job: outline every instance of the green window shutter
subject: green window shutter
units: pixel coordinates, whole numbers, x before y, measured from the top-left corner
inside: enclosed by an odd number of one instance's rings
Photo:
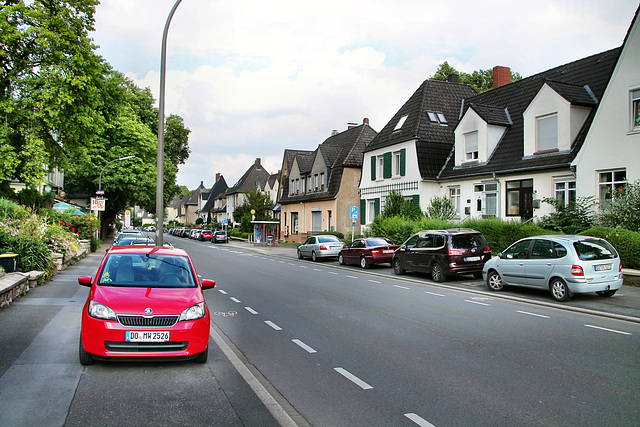
[[[360,224],[362,225],[366,224],[366,200],[362,199],[360,201],[360,210],[359,214],[360,218]]]
[[[371,180],[374,181],[376,180],[376,156],[371,156]]]
[[[380,214],[380,198],[376,198],[374,204],[374,208],[375,216],[381,215]]]
[[[400,174],[401,176],[405,176],[406,172],[406,149],[404,148],[400,150]]]
[[[383,176],[386,180],[386,178],[391,178],[392,176],[392,153],[390,152],[386,152],[383,157],[384,159],[384,167]]]
[[[413,195],[412,198],[412,202],[413,206],[419,209],[420,211],[420,196],[418,195]]]

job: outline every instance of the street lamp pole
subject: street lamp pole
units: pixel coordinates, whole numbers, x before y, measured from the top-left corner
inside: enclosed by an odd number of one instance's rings
[[[108,162],[102,169],[99,175],[99,186],[98,191],[102,196],[102,190],[101,185],[102,175],[107,166],[114,162],[129,159],[136,157],[135,155],[131,155],[129,156],[121,157]],[[100,211],[98,211],[99,229],[99,237],[101,237],[101,230]]]
[[[166,70],[166,48],[168,31],[171,20],[177,8],[182,0],[177,0],[172,8],[168,17],[164,28],[161,51],[160,89],[159,96],[158,132],[157,155],[157,172],[156,195],[156,223],[155,242],[157,246],[163,246],[164,212],[164,205],[163,201],[164,191],[164,115],[165,90]]]

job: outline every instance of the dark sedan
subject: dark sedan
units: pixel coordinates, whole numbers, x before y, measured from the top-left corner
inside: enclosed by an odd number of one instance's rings
[[[338,256],[338,260],[340,265],[349,264],[357,264],[364,268],[368,268],[370,265],[378,263],[391,263],[394,252],[399,246],[392,243],[389,239],[377,237],[372,238],[364,238],[355,240],[352,244],[341,250]]]

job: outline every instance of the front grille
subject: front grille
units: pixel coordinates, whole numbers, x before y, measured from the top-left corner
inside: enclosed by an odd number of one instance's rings
[[[122,352],[159,352],[182,351],[186,350],[189,341],[165,342],[131,342],[109,341],[105,341],[105,347],[107,351]]]
[[[155,316],[149,317],[129,315],[118,315],[117,317],[120,324],[127,327],[170,327],[176,324],[179,320],[179,316]]]

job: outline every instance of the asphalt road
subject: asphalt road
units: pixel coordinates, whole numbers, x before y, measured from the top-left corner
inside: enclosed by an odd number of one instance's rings
[[[235,245],[219,245],[167,238],[189,251],[200,275],[218,281],[208,302],[216,314],[213,321],[272,386],[312,425],[362,426],[417,425],[637,425],[640,420],[639,324],[471,293],[462,289],[448,289],[392,276],[374,275],[365,270],[338,267],[334,261],[315,263],[259,254]]]
[[[258,253],[240,245],[203,243],[165,236],[166,240],[189,251],[200,276],[217,280],[216,288],[205,293],[213,318],[212,335],[227,342],[220,347],[211,339],[209,361],[202,366],[191,362],[165,363],[101,363],[83,368],[76,360],[81,311],[88,289],[77,285],[77,276],[94,274],[102,253],[96,253],[55,277],[53,282],[35,289],[0,313],[0,426],[101,425],[278,425],[276,419],[265,408],[265,395],[255,396],[256,385],[247,383],[230,363],[228,349],[268,394],[298,423],[317,426],[574,425],[638,425],[640,417],[639,323],[581,313],[473,292],[473,286],[442,288],[416,276],[397,277],[383,268],[368,270],[341,267],[334,261],[316,263]]]

